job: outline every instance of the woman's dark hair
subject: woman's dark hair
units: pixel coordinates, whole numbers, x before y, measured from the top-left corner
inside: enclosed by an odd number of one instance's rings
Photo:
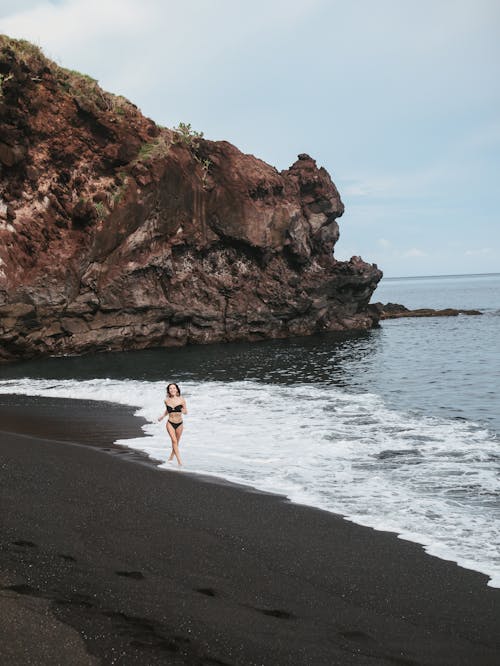
[[[171,383],[167,385],[167,396],[170,396],[169,389],[171,386],[175,386],[175,387],[177,391],[179,396],[181,395],[181,392],[178,385],[175,383]]]

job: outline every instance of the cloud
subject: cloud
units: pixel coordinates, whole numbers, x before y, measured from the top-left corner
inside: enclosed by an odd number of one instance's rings
[[[418,248],[412,248],[408,250],[406,250],[399,255],[403,257],[406,258],[419,258],[428,256],[427,253]]]
[[[394,258],[421,258],[429,256],[428,252],[416,247],[405,249],[398,248],[394,243],[386,239],[382,238],[378,240],[377,245],[381,248],[382,256]]]
[[[371,195],[373,191],[373,186],[365,182],[353,182],[350,184],[344,185],[342,189],[343,195],[350,197],[366,197]]]
[[[428,155],[428,162],[419,167],[409,167],[393,172],[369,174],[357,179],[347,179],[346,184],[342,189],[343,194],[354,199],[367,199],[378,200],[422,198],[441,194],[445,191],[452,190],[456,192],[457,188],[469,185],[472,180],[482,177],[483,164],[489,160],[481,150],[491,150],[500,143],[500,124],[475,128],[471,133],[461,137],[437,155]]]
[[[465,256],[482,256],[487,255],[493,252],[492,248],[486,247],[478,249],[465,251]]]
[[[4,0],[0,0],[0,17],[6,17],[10,15],[17,14],[24,12],[28,10],[32,9],[38,5],[43,4],[50,4],[43,0],[18,0],[14,1]]]

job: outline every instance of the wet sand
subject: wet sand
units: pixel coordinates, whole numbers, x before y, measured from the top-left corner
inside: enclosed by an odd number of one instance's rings
[[[500,663],[500,590],[486,587],[487,577],[427,555],[421,547],[392,535],[357,526],[336,515],[287,502],[282,498],[176,471],[161,471],[143,456],[112,445],[114,439],[139,435],[140,423],[127,408],[93,402],[0,396],[0,663],[115,664],[259,664],[366,665],[423,664],[477,666]]]

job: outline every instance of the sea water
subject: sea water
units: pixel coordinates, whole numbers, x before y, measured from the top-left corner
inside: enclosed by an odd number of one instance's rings
[[[144,451],[168,468],[169,445],[164,422],[158,424],[167,382],[178,382],[189,406],[181,446],[186,471],[215,476],[287,496],[290,500],[335,512],[359,524],[390,531],[421,544],[432,554],[489,575],[490,585],[500,587],[500,414],[498,396],[500,385],[500,275],[383,279],[372,300],[402,303],[408,307],[473,308],[483,311],[481,316],[389,320],[373,331],[355,335],[326,334],[296,339],[119,353],[18,363],[0,367],[0,392],[118,402],[132,407],[147,420],[142,437],[120,443]]]

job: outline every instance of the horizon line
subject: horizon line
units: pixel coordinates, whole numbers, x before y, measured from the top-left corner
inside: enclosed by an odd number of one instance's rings
[[[454,277],[476,277],[483,276],[500,275],[500,272],[485,272],[487,273],[455,274],[442,274],[424,275],[390,276],[383,276],[381,280],[388,279],[414,279],[431,278]]]

